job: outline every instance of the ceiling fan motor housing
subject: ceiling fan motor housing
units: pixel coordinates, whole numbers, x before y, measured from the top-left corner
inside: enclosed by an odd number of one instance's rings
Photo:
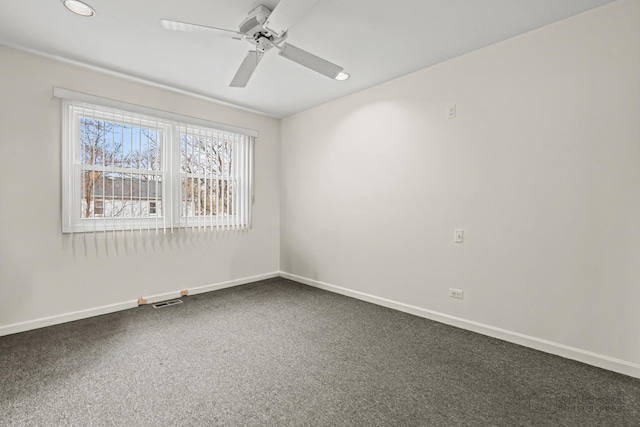
[[[271,13],[270,9],[263,5],[260,5],[255,8],[251,10],[247,16],[239,26],[239,32],[246,35],[250,37],[254,37],[258,33],[262,33],[265,31],[263,26],[267,19]]]
[[[273,45],[272,41],[268,38],[263,36],[264,37],[260,37],[256,38],[255,42],[257,50],[262,51],[260,52],[265,52],[272,48],[274,46]]]

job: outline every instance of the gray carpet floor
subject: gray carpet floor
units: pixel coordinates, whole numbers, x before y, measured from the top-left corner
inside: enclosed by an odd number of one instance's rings
[[[185,303],[158,309],[147,306],[0,338],[0,426],[489,426],[640,426],[640,380],[611,372],[282,279],[274,279],[182,299]]]

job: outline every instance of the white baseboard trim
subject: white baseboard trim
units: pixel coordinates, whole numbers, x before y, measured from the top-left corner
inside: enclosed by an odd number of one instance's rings
[[[284,272],[280,272],[281,277],[314,287],[322,289],[400,311],[495,338],[584,363],[637,378],[640,378],[640,364],[619,359],[554,342],[457,317],[442,313],[356,291]]]
[[[138,307],[138,300],[133,300],[114,304],[57,315],[23,322],[0,326],[0,336],[3,336],[59,324],[92,317]],[[189,294],[192,295],[236,286],[280,276],[279,271],[265,274],[238,279],[220,283],[187,289]],[[147,303],[153,303],[170,299],[179,298],[181,295],[181,290],[177,291],[154,295],[146,297]]]
[[[87,318],[111,313],[137,307],[138,305],[137,300],[133,300],[114,304],[57,315],[18,323],[11,324],[4,326],[0,326],[0,336],[4,336],[55,325]]]
[[[272,272],[264,274],[242,278],[224,282],[192,288],[187,288],[185,289],[147,296],[143,296],[147,304],[151,304],[181,297],[181,290],[187,290],[189,295],[194,295],[223,289],[255,282],[272,278],[280,277],[280,272]]]
[[[190,295],[214,291],[236,286],[247,284],[263,280],[280,277],[280,272],[272,272],[264,274],[238,279],[220,283],[212,285],[209,285],[193,288],[188,289]]]

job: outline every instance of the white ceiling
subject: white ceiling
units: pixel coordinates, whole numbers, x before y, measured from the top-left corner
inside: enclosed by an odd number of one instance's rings
[[[273,49],[265,56],[246,88],[229,88],[229,83],[251,45],[245,41],[236,41],[202,33],[182,33],[163,30],[158,21],[163,18],[235,30],[250,9],[261,3],[273,9],[280,0],[84,0],[96,10],[95,18],[82,18],[67,11],[58,0],[15,0],[2,2],[0,9],[0,44],[25,49],[72,60],[156,82],[258,111],[276,117],[284,117],[514,36],[613,1],[605,0],[321,0],[289,30],[288,42],[342,66],[353,77],[345,82],[334,81],[281,57]]]

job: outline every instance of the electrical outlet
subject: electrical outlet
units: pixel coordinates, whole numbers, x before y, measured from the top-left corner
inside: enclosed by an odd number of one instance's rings
[[[464,230],[462,229],[455,229],[454,232],[454,242],[457,243],[463,243],[464,239]]]
[[[449,296],[452,298],[464,299],[464,291],[462,290],[457,289],[449,288]]]

